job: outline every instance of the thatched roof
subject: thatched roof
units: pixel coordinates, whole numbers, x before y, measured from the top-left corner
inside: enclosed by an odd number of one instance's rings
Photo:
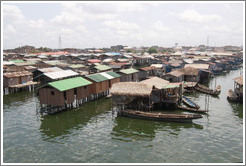
[[[184,71],[185,75],[198,75],[198,69],[190,66],[189,67],[185,67],[183,71]]]
[[[117,95],[117,96],[121,95],[132,96],[150,96],[152,90],[152,86],[143,83],[137,82],[120,82],[113,84],[113,85],[110,91],[112,95]]]
[[[140,82],[148,85],[154,86],[159,89],[160,89],[164,88],[162,87],[169,84],[169,81],[162,79],[158,77],[152,77],[152,78],[145,80],[144,80]]]

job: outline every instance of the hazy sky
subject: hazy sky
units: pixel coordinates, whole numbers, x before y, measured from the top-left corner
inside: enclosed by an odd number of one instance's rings
[[[129,46],[150,46],[154,45],[163,46],[174,46],[175,43],[185,46],[197,46],[201,44],[207,44],[207,36],[209,36],[209,45],[214,46],[235,45],[239,46],[243,45],[244,31],[244,19],[243,2],[238,3],[234,2],[213,3],[209,2],[205,3],[194,3],[196,2],[186,3],[182,2],[170,3],[153,2],[151,3],[137,2],[133,3],[128,1],[121,3],[115,3],[111,2],[107,3],[98,2],[88,3],[71,2],[51,3],[11,3],[3,2],[2,6],[3,16],[3,49],[15,48],[24,45],[31,45],[37,47],[41,47],[59,48],[59,33],[61,36],[61,47],[65,48],[69,47],[82,48],[97,47],[95,48],[108,47],[119,44]]]

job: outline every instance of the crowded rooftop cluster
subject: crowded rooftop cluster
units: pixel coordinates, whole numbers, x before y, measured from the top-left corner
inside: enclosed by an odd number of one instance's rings
[[[127,98],[123,101],[122,96],[140,96],[140,98],[145,98],[142,96],[152,96],[152,99],[142,105],[143,109],[149,109],[154,107],[157,103],[174,104],[178,105],[181,101],[183,92],[192,92],[203,88],[198,84],[208,81],[210,77],[235,69],[243,65],[243,51],[239,49],[232,51],[224,51],[216,51],[208,49],[202,51],[200,47],[191,48],[183,47],[176,47],[171,50],[164,52],[160,52],[159,48],[151,47],[145,52],[139,53],[135,50],[129,51],[130,47],[124,52],[120,49],[116,52],[106,52],[103,50],[88,50],[84,53],[71,53],[71,50],[65,50],[54,52],[24,53],[3,53],[3,70],[4,94],[11,93],[22,90],[37,90],[41,105],[56,107],[58,111],[67,108],[79,106],[85,102],[109,95],[113,95],[113,99],[119,100],[118,103],[129,103],[129,107],[136,106],[132,97]],[[150,49],[155,49],[154,53],[149,52]],[[121,101],[116,96],[121,96]]]

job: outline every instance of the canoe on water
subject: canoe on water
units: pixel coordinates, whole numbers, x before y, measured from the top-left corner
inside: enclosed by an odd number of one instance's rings
[[[197,84],[197,86],[195,88],[196,90],[201,92],[207,94],[218,96],[221,92],[221,86],[219,85],[215,88],[217,89],[211,89],[203,85],[199,84]]]
[[[199,109],[200,107],[200,106],[192,101],[188,98],[184,96],[182,98],[183,103],[187,105],[187,106],[192,108]]]
[[[203,110],[192,108],[190,108],[182,106],[177,106],[177,108],[190,112],[202,113],[206,113],[209,111],[207,110]]]
[[[142,119],[149,120],[163,121],[182,122],[192,122],[193,119],[197,119],[202,118],[202,115],[196,114],[171,114],[156,112],[146,112],[134,110],[122,110],[121,113],[122,116],[126,116],[129,117]]]

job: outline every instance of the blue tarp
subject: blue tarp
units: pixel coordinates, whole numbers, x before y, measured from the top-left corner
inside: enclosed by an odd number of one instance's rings
[[[114,55],[117,56],[122,55],[122,54],[114,52],[108,52],[110,53],[105,53],[105,55],[112,55],[110,56]]]

